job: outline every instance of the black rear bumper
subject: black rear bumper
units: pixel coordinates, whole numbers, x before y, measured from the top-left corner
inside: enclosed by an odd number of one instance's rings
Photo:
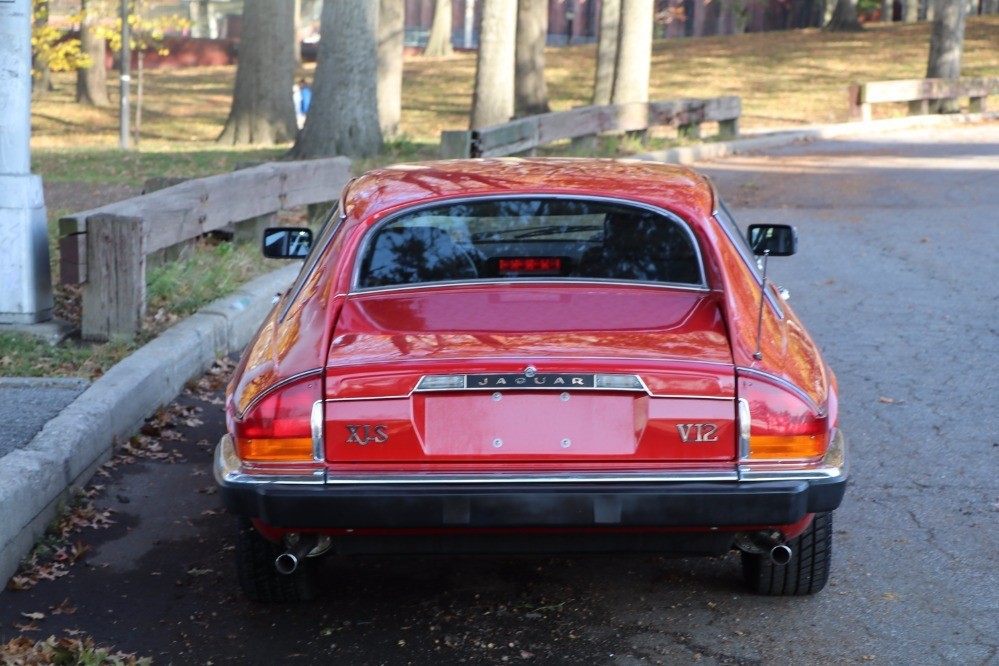
[[[655,528],[773,526],[794,524],[810,513],[832,511],[841,504],[847,479],[843,476],[829,479],[739,482],[583,482],[579,483],[346,485],[242,484],[219,480],[221,494],[226,507],[235,514],[256,518],[270,526],[283,529],[406,529]]]

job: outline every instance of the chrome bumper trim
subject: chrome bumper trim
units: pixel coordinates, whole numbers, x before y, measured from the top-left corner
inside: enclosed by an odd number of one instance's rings
[[[813,468],[795,469],[776,463],[768,463],[764,462],[739,465],[739,481],[782,481],[805,480],[832,480],[846,477],[848,473],[848,451],[847,442],[842,430],[837,429],[831,440],[829,448],[820,465]]]
[[[324,485],[326,474],[325,469],[316,469],[311,466],[306,470],[297,473],[290,471],[278,474],[255,474],[246,472],[241,461],[236,454],[234,443],[227,433],[222,438],[216,448],[213,469],[216,482],[220,484],[263,485],[281,484],[286,485]]]

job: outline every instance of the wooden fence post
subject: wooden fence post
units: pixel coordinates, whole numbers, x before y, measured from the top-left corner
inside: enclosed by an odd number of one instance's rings
[[[725,140],[736,139],[739,135],[739,123],[738,118],[727,120],[718,121],[719,138]]]
[[[701,128],[699,122],[694,121],[694,122],[685,123],[678,126],[678,133],[679,137],[689,139],[701,139]]]
[[[145,314],[145,256],[143,246],[143,222],[142,218],[97,214],[86,219],[87,279],[82,291],[82,338],[89,340],[105,341],[115,337],[132,339],[140,328]]]
[[[467,158],[472,157],[472,131],[447,131],[442,131],[441,138],[441,151],[440,155],[442,159]]]
[[[871,121],[871,105],[865,101],[866,95],[866,85],[854,84],[849,87],[849,116],[852,121]]]

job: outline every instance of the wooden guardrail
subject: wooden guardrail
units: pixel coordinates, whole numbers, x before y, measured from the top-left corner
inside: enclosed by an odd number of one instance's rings
[[[462,131],[443,131],[441,138],[441,158],[448,158],[505,156],[532,150],[545,144],[559,140],[572,139],[579,144],[583,140],[592,140],[600,133],[641,131],[656,126],[678,126],[682,135],[699,136],[701,122],[719,122],[719,136],[732,139],[738,135],[738,120],[741,114],[741,101],[737,95],[704,99],[688,99],[616,105],[582,107],[562,112],[555,112],[522,118],[504,124],[476,130]]]
[[[225,174],[188,181],[147,194],[92,210],[71,214],[60,219],[60,271],[62,284],[82,284],[82,337],[92,340],[106,340],[112,337],[132,337],[140,328],[145,312],[146,259],[149,255],[235,223],[268,218],[278,211],[296,206],[334,201],[350,177],[350,161],[345,156],[307,161],[270,163]]]
[[[929,113],[929,101],[970,97],[969,113],[982,113],[986,111],[988,95],[999,93],[999,77],[981,77],[979,78],[945,79],[923,79],[869,82],[850,86],[849,93],[850,119],[869,121],[871,117],[871,105],[876,103],[907,102],[910,115],[924,115]]]

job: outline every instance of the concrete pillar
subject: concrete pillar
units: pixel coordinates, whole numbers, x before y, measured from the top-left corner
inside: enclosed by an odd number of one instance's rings
[[[31,0],[5,0],[0,3],[0,324],[30,324],[50,320],[53,305],[46,216],[41,178],[30,174],[30,147],[31,45]]]

